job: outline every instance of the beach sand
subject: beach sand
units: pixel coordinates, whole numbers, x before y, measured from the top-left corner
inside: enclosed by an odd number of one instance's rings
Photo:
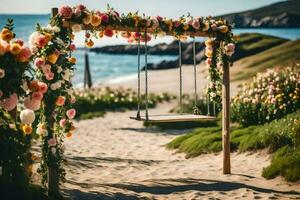
[[[172,94],[179,95],[179,68],[174,69],[162,70],[148,70],[148,91],[155,93],[168,92]],[[194,93],[194,69],[192,65],[183,65],[182,70],[182,85],[183,93],[190,94]],[[197,80],[197,90],[198,94],[204,94],[205,89],[208,82],[206,78],[208,74],[207,72],[207,68],[204,63],[197,65],[197,74],[196,72]],[[103,84],[106,86],[118,88],[116,87],[122,87],[131,88],[135,90],[137,89],[137,75],[135,76],[131,76],[130,75],[131,79],[124,79],[124,81],[117,82],[111,81]],[[241,83],[236,81],[231,83],[231,96],[235,95],[237,91],[237,86]],[[144,92],[145,84],[145,74],[143,70],[141,73],[141,91]]]
[[[94,199],[114,199],[118,200],[153,199],[193,200],[200,199],[300,199],[300,183],[293,184],[285,182],[281,177],[271,180],[266,180],[261,176],[262,168],[270,164],[270,155],[263,151],[256,153],[231,153],[232,169],[232,175],[222,175],[222,154],[209,154],[190,159],[186,159],[184,154],[180,154],[166,149],[164,145],[185,131],[173,130],[163,131],[153,128],[144,128],[141,122],[130,120],[129,116],[136,114],[132,111],[126,112],[109,112],[102,118],[80,121],[76,123],[77,129],[71,138],[66,140],[66,156],[68,161],[66,165],[66,176],[67,182],[62,185],[63,195],[73,200]],[[151,115],[168,112],[175,104],[161,104],[157,108],[150,110]]]

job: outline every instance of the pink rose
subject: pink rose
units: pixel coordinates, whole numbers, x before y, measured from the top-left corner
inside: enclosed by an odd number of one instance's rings
[[[25,98],[24,103],[25,108],[29,109],[30,110],[35,111],[39,109],[40,109],[41,103],[41,101],[37,100],[30,99],[30,97],[26,97],[28,98]]]
[[[235,49],[235,44],[234,43],[230,43],[226,45],[228,50],[230,51],[234,51]]]
[[[45,59],[43,58],[36,58],[34,62],[35,66],[39,68],[43,66],[44,64],[45,66]]]
[[[212,59],[211,58],[207,58],[206,61],[206,65],[209,65],[209,67],[212,63]]]
[[[61,127],[65,127],[66,123],[66,119],[61,119],[59,122],[59,123]]]
[[[38,82],[38,91],[42,93],[43,94],[47,92],[48,88],[47,84],[43,82]]]
[[[52,147],[55,146],[56,146],[57,143],[55,138],[52,138],[48,140],[48,145]]]
[[[68,6],[64,5],[66,6],[62,6],[59,10],[59,15],[63,17],[63,18],[70,19],[72,17],[73,13],[72,8]]]
[[[164,19],[160,16],[158,16],[156,17],[158,21],[162,21]]]
[[[69,49],[72,51],[76,50],[76,48],[75,44],[71,43],[73,44],[70,44]]]
[[[16,93],[11,94],[8,98],[7,98],[1,101],[0,102],[0,106],[4,108],[6,111],[10,111],[14,109],[17,105],[18,99],[18,97]]]
[[[48,81],[51,80],[53,80],[54,76],[54,73],[50,72],[48,73],[46,73],[45,76]]]
[[[52,73],[51,70],[51,65],[49,64],[44,65],[42,66],[42,70],[44,74]]]
[[[36,39],[35,44],[40,48],[44,47],[48,42],[47,38],[43,35],[39,35]]]
[[[76,114],[76,110],[74,109],[70,109],[68,110],[67,110],[66,114],[69,119],[73,119],[74,118]]]
[[[40,92],[33,92],[32,95],[32,100],[41,101],[43,98],[43,94]]]
[[[141,34],[138,32],[134,32],[132,36],[133,36],[134,39],[139,39],[137,38],[141,37]]]
[[[201,27],[200,26],[199,20],[193,20],[192,25],[192,27],[196,30],[197,30]]]
[[[101,14],[101,21],[107,23],[109,20],[109,16],[106,14]]]
[[[175,21],[174,24],[175,29],[176,28],[180,26],[181,22],[179,21]]]

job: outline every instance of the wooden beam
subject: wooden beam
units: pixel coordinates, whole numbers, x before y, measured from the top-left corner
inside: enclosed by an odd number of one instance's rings
[[[222,95],[222,136],[223,156],[223,174],[229,174],[231,173],[230,154],[230,77],[229,70],[230,66],[223,65],[223,74]]]

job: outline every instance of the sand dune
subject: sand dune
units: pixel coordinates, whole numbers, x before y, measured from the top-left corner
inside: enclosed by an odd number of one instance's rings
[[[130,120],[128,116],[136,114],[133,111],[118,113],[109,113],[103,118],[81,121],[76,123],[77,130],[71,139],[66,140],[66,154],[68,161],[66,168],[67,176],[67,181],[63,186],[63,194],[71,199],[130,199],[184,199],[188,200],[203,199],[300,199],[300,184],[290,184],[279,178],[272,180],[266,180],[261,177],[261,169],[270,163],[270,156],[264,152],[249,154],[232,153],[232,175],[222,175],[222,154],[203,155],[192,159],[185,159],[184,154],[177,154],[173,151],[167,150],[164,145],[184,131],[176,130],[161,131],[154,128],[144,128],[141,122]],[[155,114],[167,112],[173,105],[164,104],[150,111]]]

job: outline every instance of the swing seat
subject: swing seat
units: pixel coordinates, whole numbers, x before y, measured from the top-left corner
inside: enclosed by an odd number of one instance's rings
[[[149,115],[147,120],[145,116],[141,116],[140,118],[134,117],[130,117],[130,119],[133,119],[138,121],[142,121],[154,123],[158,123],[177,122],[190,122],[195,121],[210,120],[214,120],[217,118],[213,116],[202,115],[186,114],[177,114],[171,115],[171,114],[169,115]]]

